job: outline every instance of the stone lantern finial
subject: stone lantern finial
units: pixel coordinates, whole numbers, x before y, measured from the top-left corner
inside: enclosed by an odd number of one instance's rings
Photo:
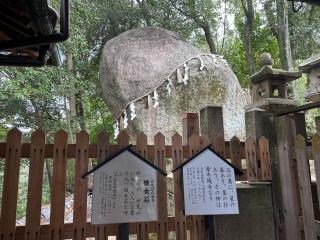
[[[274,61],[270,53],[265,52],[261,54],[260,57],[260,66],[261,68],[265,66],[270,66],[272,67],[274,63]]]

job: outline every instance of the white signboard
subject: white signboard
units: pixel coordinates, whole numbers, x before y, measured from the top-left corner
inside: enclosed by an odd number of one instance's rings
[[[184,193],[185,211],[186,215],[214,215],[235,214],[239,214],[238,203],[235,179],[234,169],[220,158],[213,152],[211,150],[207,149],[183,166],[183,181]]]
[[[152,167],[144,162],[129,151],[125,151],[99,168],[94,173],[94,179],[92,203],[92,224],[125,223],[132,222],[157,221],[157,171]]]

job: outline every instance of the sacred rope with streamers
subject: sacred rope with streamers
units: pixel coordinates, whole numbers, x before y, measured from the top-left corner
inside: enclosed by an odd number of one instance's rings
[[[129,121],[127,109],[130,108],[130,119],[131,121],[135,119],[137,115],[135,108],[135,103],[151,95],[154,102],[152,107],[156,108],[159,104],[159,96],[157,90],[161,87],[166,83],[166,89],[169,96],[170,96],[172,91],[171,86],[173,86],[173,81],[172,83],[171,75],[176,74],[177,76],[177,82],[186,85],[188,84],[189,74],[189,69],[188,62],[195,59],[198,59],[200,64],[199,71],[202,71],[205,67],[202,57],[209,57],[213,60],[213,64],[216,65],[217,63],[217,57],[223,62],[228,65],[226,60],[221,56],[213,54],[200,54],[190,58],[186,60],[181,64],[175,67],[171,73],[165,77],[163,81],[150,91],[140,97],[135,99],[127,104],[125,108],[117,119],[113,125],[114,131],[114,138],[116,139],[120,131],[119,119],[123,116],[123,127],[126,128],[128,127],[128,123]],[[183,78],[181,75],[180,69],[182,66],[184,70]]]

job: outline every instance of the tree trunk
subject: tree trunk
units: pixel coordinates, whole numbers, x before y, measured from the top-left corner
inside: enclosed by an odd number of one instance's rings
[[[77,119],[79,123],[80,127],[81,130],[85,131],[87,130],[85,118],[84,111],[83,103],[82,102],[82,98],[80,94],[76,94],[76,113]]]
[[[264,8],[268,24],[272,32],[273,36],[275,36],[278,42],[279,42],[278,38],[277,21],[275,11],[274,0],[266,0],[264,4]]]
[[[174,8],[182,14],[188,18],[192,20],[204,31],[206,40],[208,44],[210,51],[212,54],[216,54],[217,53],[215,44],[213,40],[211,31],[210,26],[210,25],[206,19],[200,17],[197,11],[196,10],[196,4],[195,0],[193,0],[190,2],[188,2],[189,8],[190,6],[189,10],[183,10],[179,7],[177,5],[175,1],[171,0],[169,0],[173,8]]]
[[[204,32],[206,40],[208,44],[210,51],[210,53],[215,54],[217,53],[215,44],[213,40],[211,31],[210,26],[207,22],[202,21],[199,19],[194,19],[198,26],[202,28]]]
[[[30,101],[35,110],[34,114],[35,120],[35,124],[38,129],[47,130],[46,127],[46,126],[43,122],[44,117],[43,116],[41,108],[38,106],[37,105],[35,100],[31,99],[30,100]],[[47,175],[50,192],[51,192],[51,188],[52,172],[51,174],[49,159],[46,159],[44,160],[46,172]]]
[[[147,27],[148,26],[151,26],[150,15],[148,9],[147,9],[145,0],[137,0],[137,2],[141,11],[142,14],[146,22]]]
[[[288,20],[288,9],[287,0],[276,0],[277,4],[277,12],[278,34],[278,41],[280,53],[281,64],[283,69],[288,70],[292,69],[293,67],[293,63],[291,49],[289,37]]]
[[[243,41],[245,49],[245,53],[246,55],[248,72],[250,76],[254,74],[255,72],[255,66],[254,59],[252,51],[252,42],[251,37],[253,34],[254,14],[254,9],[252,0],[241,0],[246,19],[245,18],[244,34]]]
[[[202,28],[205,34],[206,40],[208,44],[210,51],[212,54],[216,54],[216,48],[213,40],[212,37],[211,31],[209,27],[204,27],[206,28]]]
[[[75,120],[76,116],[76,104],[75,87],[73,81],[72,81],[68,84],[70,84],[69,106],[70,115],[70,130],[71,130],[70,134],[72,142],[74,142],[74,135],[76,131],[76,124]],[[68,71],[72,72],[73,70],[73,57],[71,52],[69,51],[68,51],[66,56],[67,60],[67,67]]]

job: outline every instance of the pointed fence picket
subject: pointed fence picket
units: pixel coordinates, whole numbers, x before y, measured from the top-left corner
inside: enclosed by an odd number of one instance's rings
[[[166,177],[159,173],[159,172],[157,173],[158,177],[158,211],[157,236],[157,240],[168,240],[168,222],[167,199],[167,184]],[[160,168],[161,170],[166,171],[165,148],[165,137],[161,133],[157,133],[154,138],[155,148],[155,155],[154,164]]]
[[[147,137],[145,134],[141,133],[137,135],[135,150],[137,153],[147,159],[148,154],[147,141]],[[149,224],[144,222],[140,223],[137,223],[137,239],[140,240],[148,240],[149,238]]]
[[[7,240],[21,239],[30,240],[37,240],[48,239],[52,240],[71,239],[84,239],[91,237],[101,240],[106,240],[110,236],[119,236],[119,224],[93,225],[87,221],[87,209],[88,187],[89,178],[83,179],[82,175],[88,170],[89,159],[97,159],[96,164],[103,161],[129,144],[129,137],[126,131],[121,131],[115,144],[111,144],[107,133],[103,132],[98,135],[97,142],[93,144],[89,143],[89,137],[87,133],[81,132],[76,135],[76,144],[68,144],[68,134],[62,130],[55,133],[53,145],[45,142],[45,133],[39,129],[32,134],[31,143],[21,143],[21,131],[14,129],[8,132],[7,141],[0,144],[0,158],[5,158],[5,166],[2,197],[2,203],[0,225],[0,239]],[[189,137],[188,145],[183,145],[182,137],[176,133],[172,138],[172,145],[166,145],[164,136],[159,132],[154,138],[154,144],[148,144],[146,135],[142,133],[137,136],[136,143],[132,149],[155,164],[161,169],[166,170],[166,158],[172,159],[174,168],[210,144],[219,154],[227,158],[236,166],[244,172],[255,172],[259,168],[262,174],[262,180],[270,180],[270,162],[268,150],[268,139],[260,139],[258,147],[252,138],[244,143],[234,136],[230,141],[225,141],[222,135],[217,137],[211,143],[206,135],[200,136],[195,132]],[[182,183],[180,171],[176,171],[173,176],[175,216],[168,216],[167,205],[167,178],[159,175],[158,195],[159,207],[159,222],[129,223],[129,234],[136,234],[138,240],[148,240],[150,233],[156,234],[158,240],[167,240],[170,231],[174,231],[177,240],[185,240],[189,234],[191,240],[201,240],[207,237],[206,219],[202,216],[184,216]],[[25,226],[16,226],[16,216],[20,158],[25,158],[30,160],[29,175],[28,196]],[[50,225],[40,225],[42,185],[44,159],[52,159],[53,166],[51,196],[51,204]],[[74,202],[73,223],[64,223],[64,217],[66,190],[66,167],[69,160],[75,161],[74,194]],[[247,157],[247,168],[242,166],[242,160]],[[249,176],[250,181],[258,181],[258,177]],[[247,180],[247,175],[237,179],[243,181]],[[315,166],[319,170],[319,163]]]
[[[192,222],[191,228],[190,231],[190,239],[193,240],[198,240],[205,239],[206,237],[205,217],[203,216],[191,216]],[[201,144],[199,135],[195,133],[194,133],[190,136],[189,140],[190,154],[190,156],[194,155],[201,150]]]
[[[66,177],[67,151],[68,149],[68,136],[66,132],[61,130],[55,134],[54,139],[53,167],[51,194],[50,193],[51,199],[50,224],[49,240],[59,240],[64,239],[64,221],[65,199]]]
[[[175,217],[176,240],[183,240],[187,239],[186,218],[184,214],[184,208],[182,203],[184,198],[183,197],[183,188],[181,180],[182,175],[181,170],[179,170],[173,173],[174,183],[174,195]],[[179,166],[183,162],[184,158],[183,159],[182,137],[178,134],[177,133],[173,135],[172,140],[172,155],[173,167],[174,169]]]
[[[82,131],[76,135],[76,147],[75,170],[75,175],[74,182],[76,183],[74,186],[74,201],[73,218],[74,226],[73,230],[74,234],[73,239],[76,240],[86,240],[86,231],[87,209],[87,199],[88,183],[88,179],[82,177],[88,170],[89,160],[88,155],[89,137],[86,132]]]
[[[0,225],[0,239],[4,240],[8,240],[15,239],[16,217],[17,201],[18,191],[19,171],[20,167],[21,147],[21,133],[18,129],[14,128],[8,132],[7,139],[7,143],[5,153],[5,165],[3,185],[2,198],[1,212]]]
[[[108,134],[104,131],[100,133],[97,138],[97,155],[96,160],[97,158],[97,164],[102,162],[107,158],[110,156],[110,147]],[[108,232],[108,225],[98,224],[100,225],[95,225],[95,232],[94,237],[95,235],[96,240],[107,240]]]
[[[315,212],[319,212],[320,186],[320,136],[317,134],[315,134],[312,139],[312,150],[311,154],[308,154],[307,149],[306,139],[300,135],[296,136],[295,141],[295,154],[297,162],[297,168],[299,187],[299,193],[301,204],[302,211],[302,215],[300,221],[301,225],[300,227],[304,234],[304,238],[307,240],[314,240],[319,239],[320,235],[320,220],[315,218]],[[310,169],[309,163],[310,160],[314,161],[316,182],[317,187],[317,191],[312,191],[312,185]],[[318,202],[314,202],[316,198]]]
[[[24,240],[38,240],[40,236],[40,224],[41,206],[42,190],[43,174],[44,160],[45,138],[45,133],[41,130],[37,130],[32,134],[31,141],[31,152],[29,170],[28,196],[27,198],[32,200],[27,202],[26,219],[26,224]]]
[[[236,180],[241,181],[246,179],[246,168],[245,170],[242,166],[241,153],[241,144],[239,138],[238,138],[235,136],[231,138],[230,143],[230,159],[232,164],[239,169],[244,173],[242,176],[236,176]]]

